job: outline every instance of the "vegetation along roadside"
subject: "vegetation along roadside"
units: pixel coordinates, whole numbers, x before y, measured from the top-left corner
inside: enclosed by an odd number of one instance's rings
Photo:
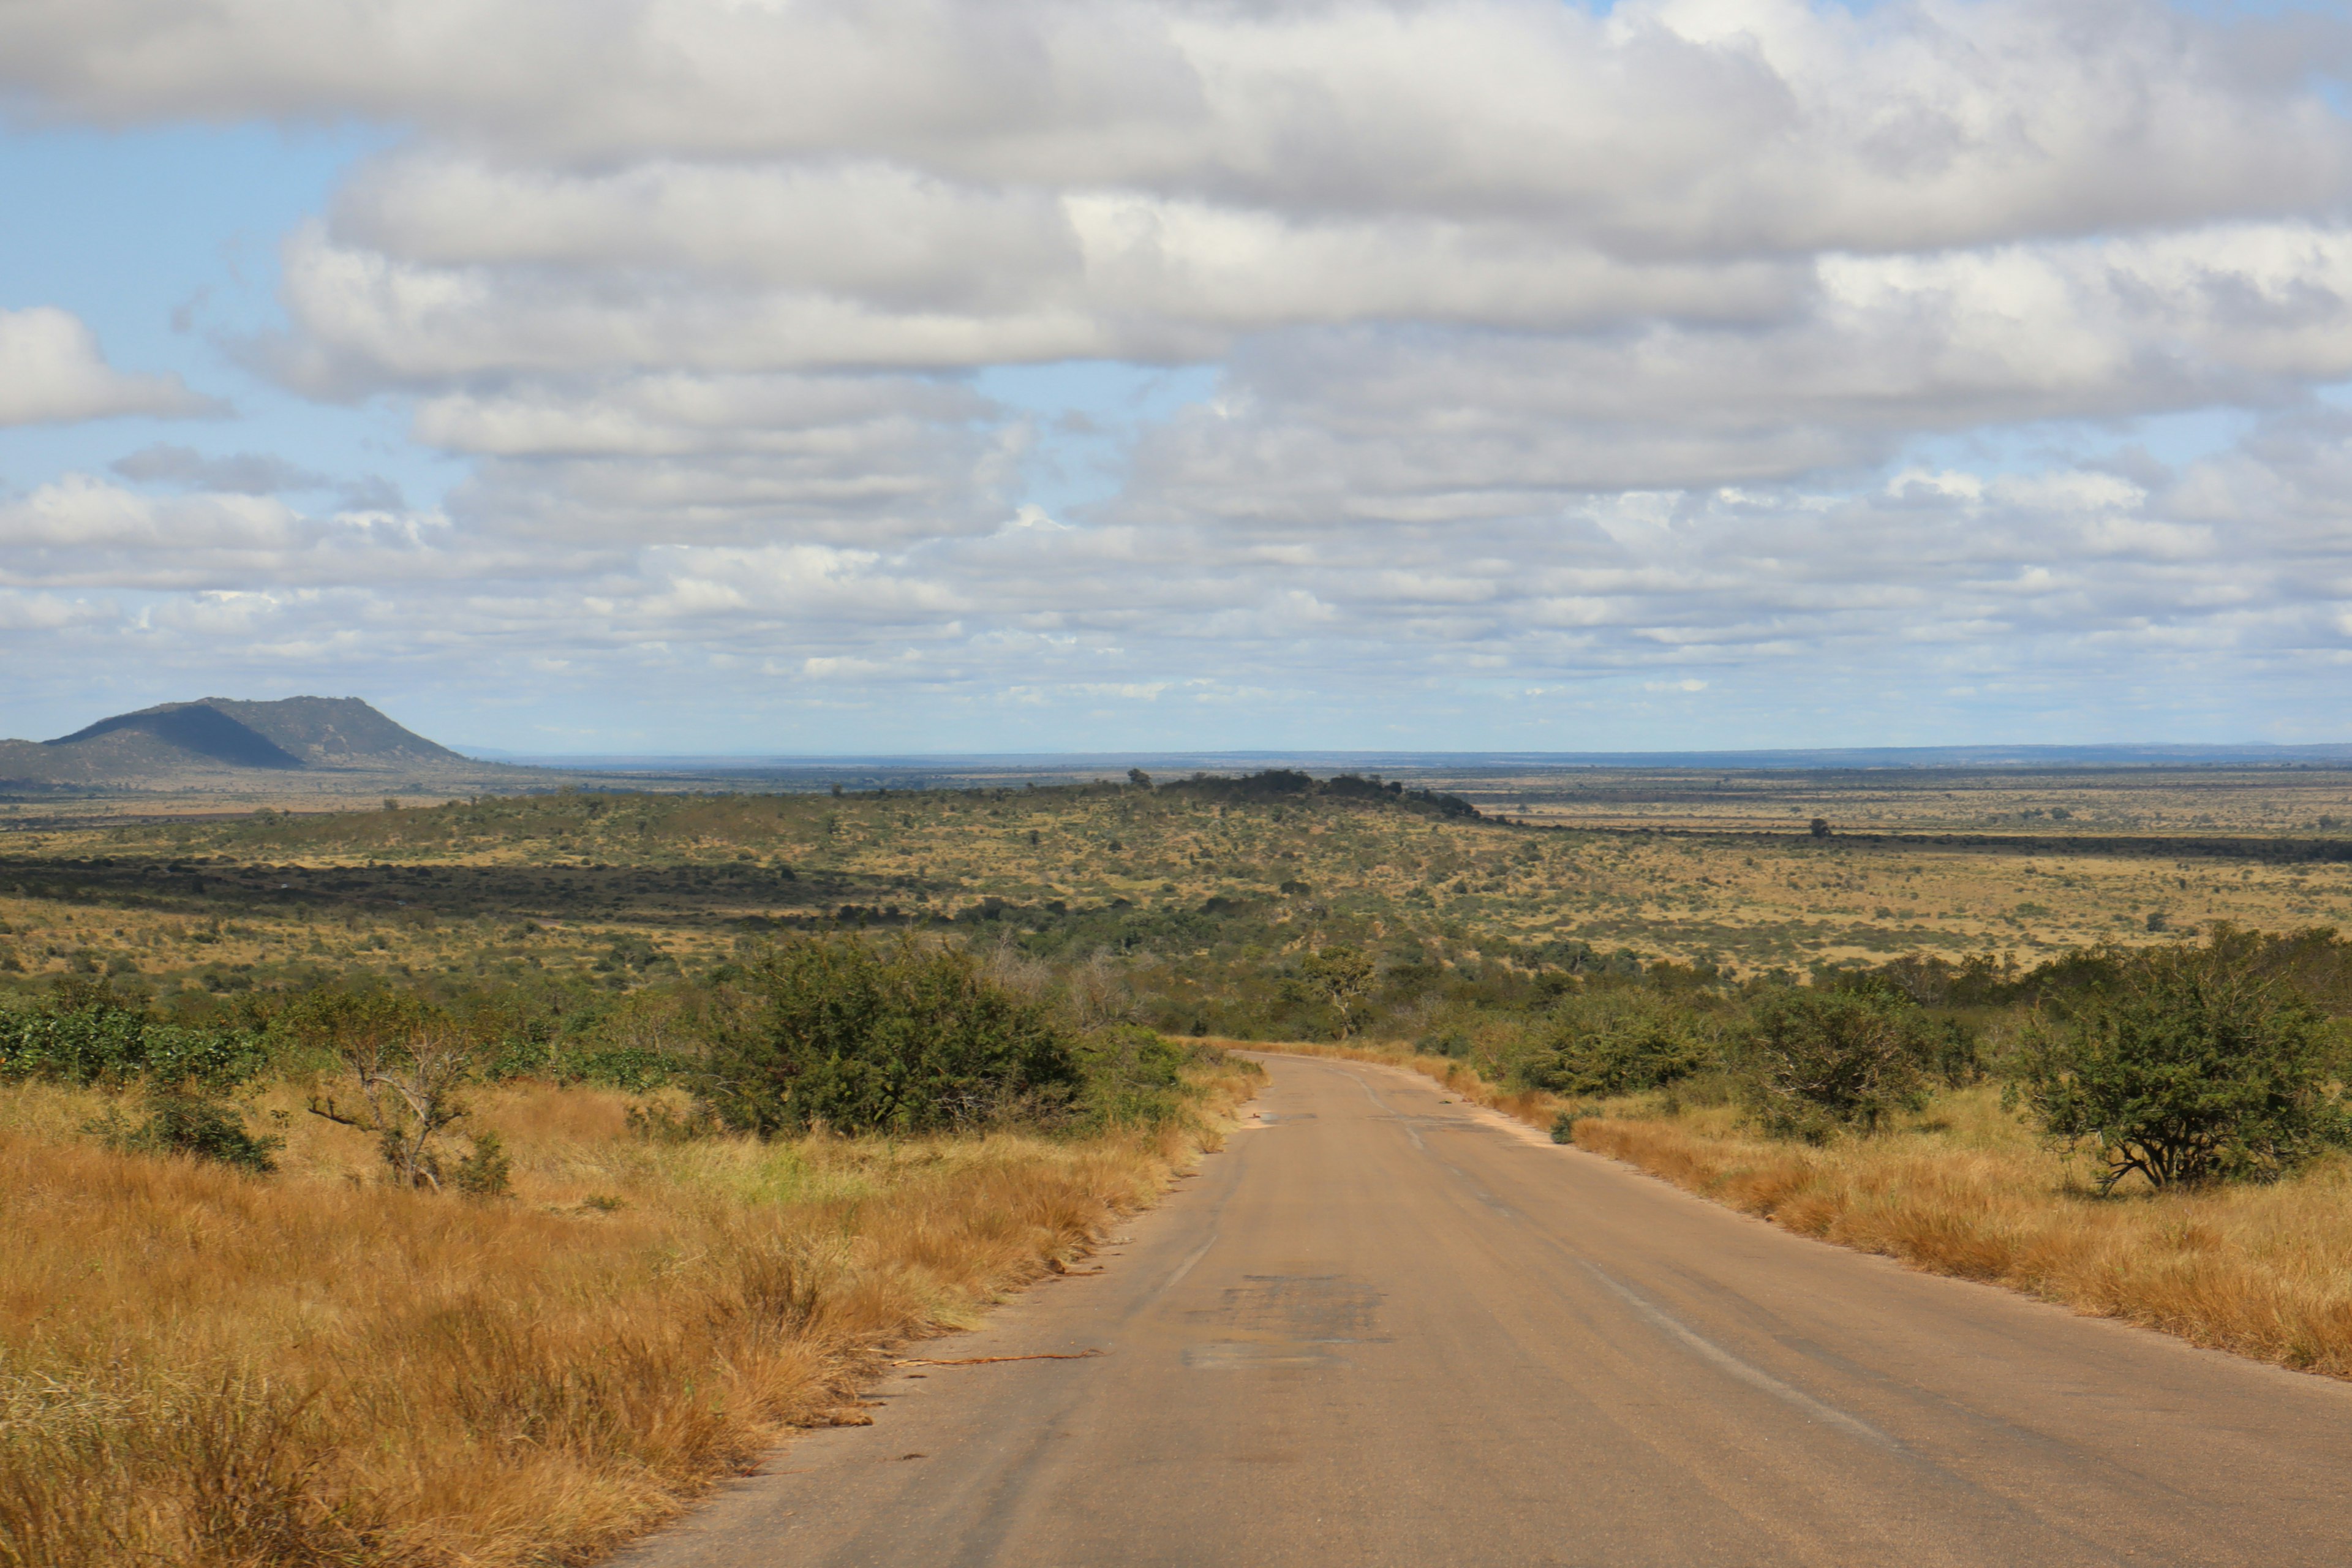
[[[2345,1091],[2352,946],[2329,931],[2272,938],[2223,929],[2196,947],[2083,952],[2017,975],[1916,959],[1805,986],[1706,984],[1675,968],[1576,986],[1544,1012],[1422,1042],[1297,1043],[1273,1047],[1412,1068],[1474,1100],[1791,1230],[2299,1369],[2352,1378],[2352,1135]]]
[[[251,995],[233,1019],[177,1024],[90,981],[0,1017],[0,1564],[514,1564],[583,1561],[662,1520],[795,1426],[865,1422],[857,1393],[890,1345],[967,1325],[1000,1295],[1063,1265],[1217,1137],[1218,1112],[1248,1090],[1256,1068],[1103,1016],[1035,972],[994,973],[961,945],[808,936],[751,951],[724,976],[646,994],[586,1033],[557,1041],[523,1000],[492,992],[454,1001],[382,984]]]

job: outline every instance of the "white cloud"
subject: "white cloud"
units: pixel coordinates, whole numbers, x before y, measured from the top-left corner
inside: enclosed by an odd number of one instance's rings
[[[218,405],[190,391],[177,375],[129,374],[109,366],[89,328],[72,313],[51,306],[14,310],[0,309],[0,426],[42,423],[65,423],[131,415],[184,416],[220,412]]]
[[[2339,19],[2200,17],[2147,0],[1935,0],[1861,9],[1792,0],[1629,0],[1600,15],[1546,0],[1229,5],[1218,0],[413,0],[398,7],[247,0],[21,0],[0,9],[0,79],[24,114],[101,122],[373,119],[396,135],[283,243],[285,331],[250,356],[299,391],[404,400],[417,444],[470,465],[442,510],[304,511],[276,498],[336,488],[280,458],[153,447],[116,465],[147,490],[58,475],[0,504],[0,584],[35,596],[114,586],[166,597],[135,617],[60,621],[59,637],[179,654],[214,640],[380,668],[512,668],[667,710],[684,686],[720,701],[735,671],[845,703],[869,685],[914,716],[995,695],[1174,710],[1174,692],[1382,721],[1475,710],[1461,693],[1489,682],[1524,715],[1614,680],[1645,707],[1785,711],[1804,682],[1996,692],[2032,679],[2100,694],[2192,658],[2216,681],[2336,668],[2352,578],[2352,441],[2315,390],[2352,377],[2352,132],[2330,97],[2349,57]],[[1216,367],[1210,398],[1087,437],[1105,474],[1076,473],[1080,440],[978,390],[989,367],[1095,359]],[[0,419],[194,408],[184,387],[112,373],[71,316],[0,315],[0,366],[21,322],[51,369],[0,386]],[[2147,415],[2252,410],[2253,433],[2191,463],[2119,450]]]

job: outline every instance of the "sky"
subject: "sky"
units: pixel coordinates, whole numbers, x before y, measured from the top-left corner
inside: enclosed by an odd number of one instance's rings
[[[358,695],[445,743],[525,753],[837,754],[1145,750],[1602,750],[2352,741],[2352,21],[2342,8],[2063,0],[1872,5],[1697,0],[1597,6],[1475,0],[9,0],[0,32],[0,733],[46,738],[123,709],[201,696]]]

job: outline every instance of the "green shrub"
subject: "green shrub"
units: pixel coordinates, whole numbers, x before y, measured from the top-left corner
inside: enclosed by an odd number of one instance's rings
[[[767,1135],[800,1132],[820,1123],[844,1132],[913,1132],[1065,1114],[1081,1087],[1070,1041],[1041,1005],[985,978],[970,954],[957,948],[922,948],[907,940],[885,951],[850,937],[811,937],[787,942],[753,959],[746,970],[744,1006],[722,1024],[696,1083],[702,1100],[730,1128]]]
[[[1735,1093],[1769,1134],[1819,1142],[1842,1130],[1874,1131],[1891,1115],[1923,1105],[1938,1061],[1948,1050],[1951,1029],[1896,995],[1864,992],[1775,987],[1761,995],[1732,1044]]]
[[[2161,952],[2137,957],[2113,986],[2085,994],[2027,1028],[2018,1053],[2012,1091],[2055,1142],[2091,1149],[2102,1168],[2097,1183],[2104,1193],[2135,1171],[2158,1189],[2219,1180],[2264,1180],[2286,1173],[2347,1136],[2346,1105],[2333,1077],[2335,1045],[2326,1020],[2277,980],[2257,972],[2234,940],[2204,950]]]
[[[1539,1050],[1520,1062],[1518,1075],[1528,1086],[1557,1092],[1592,1096],[1616,1096],[1664,1087],[1708,1066],[1715,1053],[1704,1034],[1705,1017],[1690,1006],[1645,990],[1611,987],[1564,996],[1553,1010],[1549,1030]]]
[[[86,987],[57,998],[46,1008],[0,1011],[0,1081],[36,1079],[83,1086],[126,1082],[142,1077],[164,1084],[194,1083],[218,1092],[250,1080],[271,1066],[271,1051],[263,1037],[245,1031],[191,1027],[161,1022],[103,987]]]
[[[470,1152],[453,1167],[452,1183],[462,1194],[476,1197],[506,1196],[510,1190],[511,1159],[504,1150],[502,1141],[495,1131],[485,1131],[474,1136]]]
[[[1415,1049],[1421,1053],[1457,1059],[1466,1058],[1471,1053],[1474,1042],[1468,1032],[1456,1025],[1433,1030],[1416,1042]]]
[[[1076,1037],[1072,1055],[1084,1084],[1078,1101],[1085,1125],[1157,1127],[1181,1115],[1187,1100],[1181,1068],[1197,1055],[1214,1056],[1214,1048],[1174,1043],[1146,1027],[1119,1024]]]
[[[486,1081],[501,1082],[520,1078],[544,1079],[560,1085],[583,1084],[641,1093],[667,1086],[686,1065],[667,1052],[643,1046],[599,1044],[593,1038],[550,1043],[521,1035],[505,1037],[487,1057],[481,1073]]]
[[[248,1132],[240,1113],[233,1107],[200,1093],[183,1089],[160,1089],[149,1092],[144,1119],[133,1123],[115,1110],[85,1127],[118,1152],[154,1154],[176,1154],[228,1165],[259,1176],[275,1171],[275,1153],[284,1146],[284,1138]]]

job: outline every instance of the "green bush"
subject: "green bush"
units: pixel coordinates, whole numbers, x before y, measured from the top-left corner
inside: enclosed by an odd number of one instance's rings
[[[1554,1008],[1543,1046],[1519,1064],[1518,1076],[1532,1088],[1586,1096],[1615,1096],[1665,1087],[1710,1064],[1715,1053],[1706,1036],[1706,1016],[1691,1006],[1646,990],[1612,986],[1564,996]]]
[[[218,1092],[250,1080],[271,1066],[271,1049],[261,1036],[238,1030],[196,1028],[162,1022],[100,987],[61,996],[41,1009],[0,1011],[0,1081],[37,1079],[84,1086],[144,1078],[164,1084],[195,1083]]]
[[[685,1066],[678,1058],[657,1049],[642,1046],[598,1044],[593,1038],[547,1043],[520,1034],[503,1037],[486,1058],[481,1076],[488,1081],[502,1082],[520,1078],[544,1079],[560,1085],[583,1084],[641,1093],[667,1086]]]
[[[201,1093],[183,1089],[162,1089],[149,1092],[144,1120],[133,1122],[114,1110],[85,1128],[118,1152],[155,1154],[177,1154],[224,1164],[258,1175],[275,1171],[275,1153],[284,1146],[283,1138],[249,1132],[236,1109]]]
[[[1818,1142],[1841,1130],[1876,1131],[1888,1117],[1923,1105],[1938,1063],[1949,1052],[1952,1029],[1899,996],[1867,992],[1775,987],[1761,995],[1731,1045],[1735,1094],[1770,1135]]]
[[[504,1150],[502,1141],[495,1131],[485,1131],[473,1137],[471,1150],[452,1170],[453,1184],[461,1194],[475,1197],[505,1196],[510,1190],[511,1159]]]
[[[1085,1125],[1156,1127],[1181,1117],[1187,1100],[1181,1068],[1198,1054],[1216,1055],[1213,1048],[1175,1043],[1140,1026],[1117,1025],[1076,1037],[1072,1054],[1083,1084],[1078,1102]]]
[[[2286,1173],[2346,1137],[2347,1123],[2329,1026],[2318,1012],[2249,963],[2242,942],[2228,939],[2204,950],[2144,954],[2126,967],[2114,985],[2078,996],[2027,1029],[2016,1058],[2014,1092],[2053,1141],[2069,1147],[2089,1146],[2100,1164],[2103,1193],[2135,1171],[2158,1189],[2219,1180],[2264,1180]]]
[[[851,937],[811,937],[787,942],[753,959],[746,970],[744,1005],[722,1025],[696,1080],[700,1098],[727,1126],[764,1135],[799,1132],[819,1124],[845,1132],[914,1132],[1066,1114],[1081,1086],[1070,1040],[1039,1005],[984,978],[971,956],[958,948],[922,948],[907,940],[885,951]]]

